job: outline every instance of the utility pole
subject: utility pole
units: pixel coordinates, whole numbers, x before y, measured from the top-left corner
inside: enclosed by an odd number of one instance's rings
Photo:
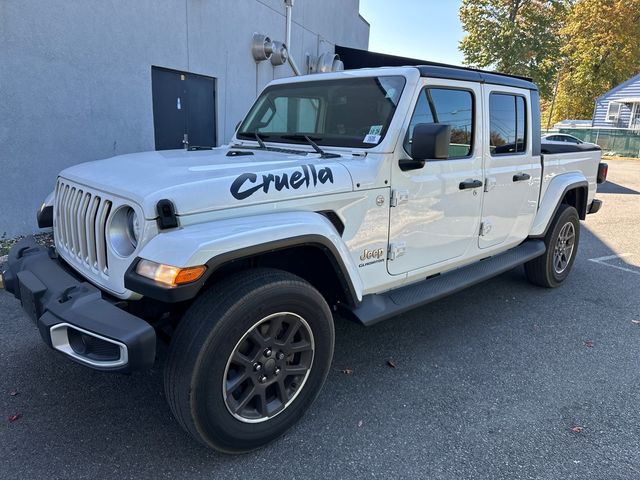
[[[548,131],[550,127],[550,123],[553,115],[556,99],[558,88],[560,76],[562,68],[562,66],[558,71],[554,87],[552,102],[549,113],[548,118],[546,130]]]

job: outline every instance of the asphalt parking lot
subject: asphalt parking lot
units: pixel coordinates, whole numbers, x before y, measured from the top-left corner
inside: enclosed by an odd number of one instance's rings
[[[210,452],[192,441],[173,420],[164,398],[161,368],[130,376],[101,374],[72,363],[46,348],[14,298],[0,291],[0,478],[265,478],[286,480],[296,478],[429,478],[457,479],[540,478],[640,479],[640,161],[610,161],[609,181],[597,196],[605,201],[602,211],[584,221],[578,257],[571,276],[560,289],[546,290],[528,285],[520,268],[449,298],[367,329],[338,320],[334,365],[321,396],[303,420],[282,439],[255,453],[233,457]]]

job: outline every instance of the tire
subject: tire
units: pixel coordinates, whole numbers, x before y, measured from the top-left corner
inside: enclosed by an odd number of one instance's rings
[[[186,311],[170,344],[164,379],[167,400],[176,419],[187,432],[205,446],[227,453],[244,453],[260,447],[280,437],[300,419],[318,395],[330,369],[334,345],[334,327],[330,308],[320,293],[308,283],[297,276],[277,270],[257,269],[236,274],[204,291]]]
[[[525,270],[528,280],[536,285],[548,288],[556,288],[566,279],[572,268],[578,249],[580,233],[580,223],[577,210],[573,207],[562,203],[544,239],[546,249],[545,254],[525,263]]]

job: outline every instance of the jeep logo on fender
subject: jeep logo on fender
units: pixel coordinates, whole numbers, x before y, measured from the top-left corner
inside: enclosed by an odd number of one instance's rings
[[[363,260],[377,259],[375,260],[382,259],[384,256],[384,250],[380,248],[381,249],[371,250],[365,249],[360,257],[360,260],[365,261]]]
[[[298,189],[302,187],[317,186],[318,184],[333,183],[333,173],[330,167],[323,167],[318,170],[312,165],[301,165],[299,170],[296,170],[291,173],[273,174],[263,174],[260,182],[258,179],[258,175],[254,173],[244,173],[237,177],[233,182],[230,188],[230,192],[235,199],[240,200],[245,199],[261,189],[265,194],[269,192],[272,187],[279,191],[283,189]]]

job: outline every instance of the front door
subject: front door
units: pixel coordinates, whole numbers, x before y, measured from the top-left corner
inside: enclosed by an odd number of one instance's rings
[[[532,130],[529,119],[531,110],[530,98],[528,92],[486,84],[484,88],[484,104],[488,107],[484,113],[484,123],[490,127],[485,133],[485,187],[482,211],[482,226],[478,244],[480,249],[502,245],[512,245],[518,243],[527,237],[537,210],[541,166],[539,157],[532,157]]]
[[[474,180],[482,180],[482,139],[481,105],[482,101],[480,84],[448,80],[426,79],[416,101],[414,113],[405,123],[406,134],[402,146],[398,146],[392,168],[392,183],[396,205],[391,207],[389,240],[391,252],[395,251],[399,254],[387,262],[389,274],[399,274],[463,257],[469,249],[474,248],[478,233],[482,194],[482,187],[466,188]],[[414,126],[420,123],[438,123],[451,125],[451,140],[449,148],[449,158],[445,160],[428,159],[423,168],[404,171],[399,167],[399,160],[409,158],[411,154],[411,138]]]

